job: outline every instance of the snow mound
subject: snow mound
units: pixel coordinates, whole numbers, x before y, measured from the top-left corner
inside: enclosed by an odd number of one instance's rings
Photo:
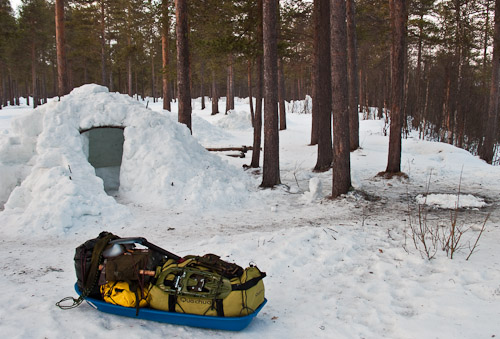
[[[460,194],[459,196],[455,194],[430,194],[425,196],[423,195],[418,195],[416,198],[417,203],[421,205],[435,206],[436,207],[445,209],[466,208],[481,208],[486,206],[486,202],[482,198],[469,194]]]
[[[311,114],[312,112],[312,100],[311,96],[307,95],[306,96],[305,100],[298,100],[287,102],[285,102],[286,111],[291,113],[304,114]]]
[[[309,180],[309,191],[304,192],[304,197],[308,202],[312,202],[316,200],[321,199],[323,196],[322,188],[322,184],[319,178],[318,177],[314,177]]]
[[[210,144],[217,141],[222,141],[227,140],[231,138],[231,134],[228,133],[221,128],[213,125],[209,122],[203,118],[195,115],[192,115],[192,123],[193,135],[200,143],[205,145]]]
[[[252,127],[251,116],[249,112],[241,111],[231,110],[216,122],[216,125],[221,128],[226,129],[237,130],[241,130],[248,129]]]
[[[250,185],[248,177],[217,156],[209,153],[192,137],[188,129],[167,115],[152,111],[126,95],[110,93],[106,87],[95,85],[85,85],[74,90],[58,102],[52,102],[12,121],[12,133],[0,137],[0,178],[10,178],[0,191],[0,197],[10,194],[0,218],[0,223],[19,226],[11,232],[30,232],[40,229],[57,234],[93,222],[106,224],[123,220],[129,216],[129,210],[104,192],[103,180],[97,176],[94,168],[88,161],[88,137],[79,132],[98,127],[112,126],[122,128],[124,138],[119,191],[120,199],[126,202],[165,208],[179,206],[198,209],[237,206],[246,201]]]

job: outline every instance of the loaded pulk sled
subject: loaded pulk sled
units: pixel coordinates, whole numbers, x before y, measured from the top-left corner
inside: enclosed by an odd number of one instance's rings
[[[246,327],[266,303],[263,280],[266,275],[255,266],[251,265],[245,269],[238,265],[221,260],[219,256],[212,254],[180,257],[151,243],[142,237],[130,238],[122,238],[107,232],[102,232],[97,238],[89,240],[76,248],[74,260],[77,279],[75,289],[79,295],[77,299],[70,297],[65,298],[55,304],[64,310],[76,307],[85,300],[92,306],[101,311],[114,314],[182,325],[229,330],[240,330]]]

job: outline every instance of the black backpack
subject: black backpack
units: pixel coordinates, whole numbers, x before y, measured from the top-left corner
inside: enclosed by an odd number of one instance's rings
[[[102,299],[99,284],[99,279],[102,271],[109,277],[110,275],[117,279],[128,281],[131,288],[135,293],[138,286],[142,286],[146,283],[136,269],[136,264],[140,264],[140,269],[149,270],[155,270],[157,266],[161,266],[169,258],[178,261],[180,257],[157,246],[148,242],[145,238],[121,238],[109,232],[101,232],[97,238],[91,239],[76,248],[74,259],[75,269],[77,280],[77,286],[80,291],[80,295],[78,299],[71,297],[64,298],[55,304],[62,309],[70,309],[79,306],[83,301],[87,297],[98,299]],[[133,257],[141,259],[135,260],[124,259],[121,253],[112,253],[114,248],[120,247],[124,249],[133,248],[137,243],[149,248],[144,251],[136,251]],[[111,253],[113,257],[108,259],[110,264],[104,271],[103,266],[106,252]],[[131,263],[134,267],[127,270],[126,264]],[[72,305],[62,305],[68,301],[72,301]]]
[[[76,248],[74,259],[75,270],[77,278],[77,285],[82,293],[82,295],[94,298],[100,298],[100,293],[98,284],[99,274],[99,265],[103,262],[102,253],[108,245],[111,240],[119,239],[119,237],[107,232],[101,232],[97,238],[91,239]]]

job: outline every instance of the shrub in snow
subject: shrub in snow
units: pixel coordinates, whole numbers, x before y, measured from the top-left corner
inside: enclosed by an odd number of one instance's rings
[[[79,133],[92,128],[110,126],[123,128],[124,137],[119,194],[124,201],[161,207],[186,206],[197,208],[238,205],[245,200],[248,193],[247,178],[244,174],[204,149],[191,135],[188,129],[167,115],[152,111],[126,95],[108,92],[107,88],[96,85],[86,85],[76,89],[60,100],[41,106],[28,115],[20,117],[12,122],[12,134],[0,139],[0,178],[7,176],[11,178],[10,187],[22,181],[11,193],[0,216],[0,222],[19,225],[19,229],[29,232],[30,228],[41,228],[58,231],[88,222],[89,218],[96,217],[103,223],[115,221],[128,215],[127,209],[105,193],[102,179],[97,177],[85,151],[89,139]],[[0,193],[6,195],[8,190]]]

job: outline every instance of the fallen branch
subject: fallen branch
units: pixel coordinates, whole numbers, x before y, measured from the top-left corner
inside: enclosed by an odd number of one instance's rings
[[[209,151],[215,152],[234,151],[239,151],[245,153],[249,150],[253,150],[253,147],[251,146],[243,146],[239,147],[207,147],[206,149]]]

